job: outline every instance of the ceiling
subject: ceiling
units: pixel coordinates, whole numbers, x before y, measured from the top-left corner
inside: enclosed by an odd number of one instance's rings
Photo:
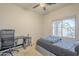
[[[44,11],[41,7],[33,8],[32,7],[37,3],[17,3],[16,5],[21,7],[25,10],[27,10],[27,9],[41,14],[47,14],[52,11],[56,10],[60,8],[62,8],[71,4],[68,3],[59,3],[53,4],[49,6],[47,4],[46,9],[46,11]]]

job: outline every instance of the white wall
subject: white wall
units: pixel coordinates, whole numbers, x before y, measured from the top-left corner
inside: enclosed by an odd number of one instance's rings
[[[35,42],[39,37],[43,36],[47,36],[51,34],[52,34],[52,25],[51,25],[53,21],[53,20],[57,20],[65,18],[71,16],[75,15],[76,17],[76,38],[79,39],[79,31],[78,33],[79,29],[78,31],[79,27],[78,25],[79,21],[79,4],[73,4],[69,6],[67,6],[63,8],[59,9],[55,11],[53,11],[47,15],[43,16],[45,15],[41,15],[34,12],[28,10],[24,10],[18,6],[11,4],[0,4],[0,29],[7,28],[12,28],[16,30],[16,36],[19,35],[27,35],[29,33],[32,38],[33,42]]]
[[[32,40],[34,41],[38,39],[42,34],[42,22],[43,16],[41,15],[28,10],[25,10],[21,8],[18,6],[11,4],[0,4],[0,29],[4,29],[9,28],[7,29],[11,28],[12,30],[12,28],[16,30],[16,36],[20,35],[24,36],[22,35],[27,35],[29,32],[30,36],[32,36]]]
[[[44,29],[43,27],[44,31],[43,29],[44,34],[42,35],[47,36],[51,34],[52,34],[52,22],[55,20],[61,20],[67,17],[72,16],[76,16],[76,39],[79,39],[79,25],[78,27],[79,23],[79,4],[73,4],[62,8],[55,11],[53,11],[47,15],[43,16],[45,17],[44,22],[44,27],[43,25]]]

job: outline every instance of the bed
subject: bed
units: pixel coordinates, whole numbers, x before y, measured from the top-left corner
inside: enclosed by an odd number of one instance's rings
[[[79,52],[79,41],[77,40],[72,40],[74,39],[70,40],[60,40],[56,42],[49,41],[44,39],[39,39],[37,42],[37,50],[38,50],[43,51],[39,49],[41,48],[38,48],[41,47],[43,49],[48,50],[46,51],[51,52],[47,55],[53,55],[51,54],[58,56],[77,56],[79,54],[78,50]],[[45,55],[45,52],[44,53]]]

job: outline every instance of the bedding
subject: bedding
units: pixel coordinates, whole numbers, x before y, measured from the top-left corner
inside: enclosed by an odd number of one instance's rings
[[[38,45],[36,45],[36,50],[40,52],[43,56],[57,56],[55,55],[42,47]]]
[[[37,46],[38,45],[44,48],[50,52],[58,56],[76,56],[77,54],[76,50],[75,52],[75,48],[79,43],[79,41],[75,40],[61,40],[55,43],[49,43],[51,42],[47,43],[49,42],[44,40],[42,41],[43,40],[38,40],[37,42]]]
[[[39,38],[45,40],[46,41],[55,43],[61,40],[61,38],[54,36],[50,35],[47,37]]]
[[[54,45],[62,48],[67,49],[73,52],[75,52],[75,48],[77,45],[78,43],[79,45],[79,41],[75,40],[62,40],[58,42],[53,44]]]
[[[55,43],[53,41],[42,39],[44,38],[40,38],[38,41],[40,41],[44,43],[49,43],[50,44]]]

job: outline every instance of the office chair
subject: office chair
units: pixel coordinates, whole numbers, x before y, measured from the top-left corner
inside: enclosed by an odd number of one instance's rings
[[[7,54],[8,53],[13,56],[12,51],[12,49],[15,45],[15,40],[14,36],[15,30],[11,29],[2,29],[4,30],[0,30],[0,34],[1,44],[1,50],[7,50],[1,54],[3,56]]]

